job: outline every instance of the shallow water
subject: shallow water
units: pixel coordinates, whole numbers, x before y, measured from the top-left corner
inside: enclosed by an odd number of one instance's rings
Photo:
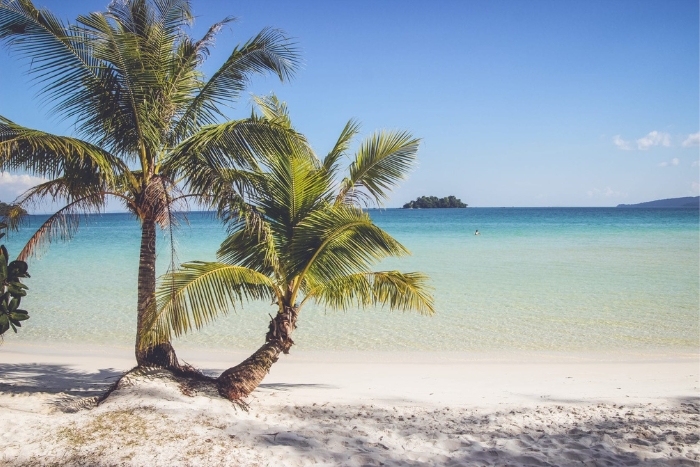
[[[437,312],[433,317],[382,310],[353,310],[345,313],[309,306],[302,311],[295,339],[299,350],[391,350],[490,351],[547,350],[551,351],[694,350],[699,347],[699,218],[697,210],[588,208],[473,208],[446,210],[371,210],[372,218],[413,252],[413,256],[384,262],[379,269],[419,270],[431,276]],[[140,233],[137,221],[126,214],[109,214],[93,218],[69,243],[54,243],[41,257],[30,262],[29,294],[22,304],[32,315],[18,335],[6,335],[6,341],[76,344],[132,345],[135,332],[136,282]],[[266,303],[251,303],[178,342],[175,346],[226,349],[251,349],[261,345],[273,307]],[[210,215],[195,212],[175,234],[179,261],[212,259],[226,232]],[[11,237],[6,245],[14,255],[45,216],[32,216],[30,225]],[[166,271],[170,252],[167,237],[160,237],[159,272]]]

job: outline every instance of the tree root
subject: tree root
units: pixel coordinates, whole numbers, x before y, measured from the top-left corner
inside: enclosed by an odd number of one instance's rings
[[[226,397],[220,395],[218,388],[218,378],[207,376],[198,369],[186,363],[174,368],[165,368],[158,366],[137,366],[125,372],[113,383],[109,387],[103,394],[95,398],[94,407],[98,406],[108,399],[112,393],[118,389],[130,386],[132,383],[131,379],[134,377],[158,378],[167,377],[164,373],[168,374],[178,385],[181,392],[186,396],[193,397],[200,392],[210,396]],[[240,399],[229,400],[235,407],[247,412],[250,409],[249,404]]]

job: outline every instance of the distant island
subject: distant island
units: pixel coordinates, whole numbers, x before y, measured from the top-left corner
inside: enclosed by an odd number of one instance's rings
[[[10,208],[11,208],[15,205],[8,204],[0,201],[0,217],[7,216],[9,213]],[[20,207],[20,211],[22,215],[26,215],[27,211]]]
[[[411,201],[403,205],[403,209],[416,209],[439,208],[466,208],[468,205],[464,203],[459,199],[454,196],[450,196],[442,198],[438,198],[434,196],[422,196],[413,201]]]
[[[619,204],[617,208],[693,208],[697,209],[700,208],[700,195],[695,197],[686,197],[666,199],[652,201],[635,204]]]

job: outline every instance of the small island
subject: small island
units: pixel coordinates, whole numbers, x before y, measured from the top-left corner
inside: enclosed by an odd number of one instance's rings
[[[4,217],[9,215],[9,213],[10,209],[14,207],[14,205],[5,203],[0,201],[0,217]],[[20,213],[22,216],[27,214],[26,210],[22,208],[20,208]]]
[[[413,201],[411,201],[403,205],[403,209],[415,209],[438,208],[466,208],[468,205],[464,203],[459,199],[454,196],[450,196],[442,198],[438,198],[434,196],[422,196]]]

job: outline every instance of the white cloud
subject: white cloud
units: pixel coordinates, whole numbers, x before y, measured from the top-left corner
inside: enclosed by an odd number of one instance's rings
[[[19,195],[28,189],[47,180],[41,177],[37,177],[24,174],[25,175],[15,175],[8,172],[0,172],[0,200],[7,202],[11,202]]]
[[[664,161],[658,164],[659,167],[676,166],[678,166],[680,163],[680,159],[678,158],[674,158],[670,160],[672,161]]]
[[[687,138],[682,144],[683,147],[688,147],[699,146],[700,144],[700,132],[697,133],[691,134],[687,136]]]
[[[613,139],[613,143],[621,150],[631,150],[633,149],[631,143],[628,141],[623,140],[620,135],[615,135]]]
[[[698,160],[694,161],[693,161],[691,165],[693,167],[698,167],[700,165],[700,161],[696,161]]]
[[[656,131],[652,131],[647,135],[637,140],[637,146],[639,150],[647,150],[654,146],[661,146],[670,147],[671,143],[670,138],[670,134]]]
[[[609,187],[603,190],[596,188],[587,191],[588,198],[624,198],[628,194],[613,190]]]

